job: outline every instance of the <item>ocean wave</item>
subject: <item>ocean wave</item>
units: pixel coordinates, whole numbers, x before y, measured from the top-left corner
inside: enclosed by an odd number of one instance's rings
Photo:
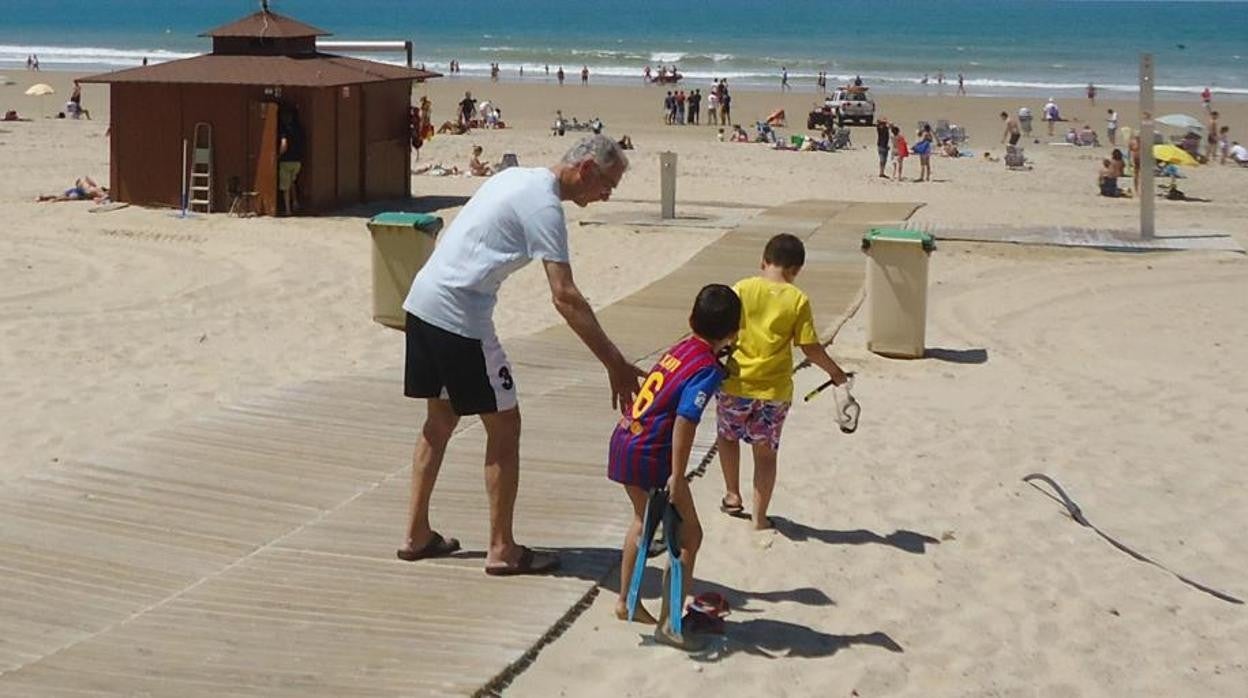
[[[161,49],[119,49],[96,47],[28,46],[20,45],[0,45],[0,63],[9,63],[24,64],[29,55],[37,55],[42,66],[52,67],[58,65],[91,66],[125,66],[140,65],[145,57],[152,63],[193,57],[200,54],[192,52],[180,52]]]
[[[991,92],[1057,93],[1082,92],[1087,82],[1052,81],[1016,78],[965,78],[965,86]],[[762,67],[722,67],[704,68],[685,64],[678,67],[687,84],[727,78],[741,84],[756,85],[774,85],[779,78],[775,70]],[[862,74],[863,79],[870,85],[911,92],[921,88],[925,91],[956,89],[956,74],[947,75],[944,86],[937,85],[934,78],[922,86],[917,78],[910,76],[870,74]],[[609,65],[590,65],[592,78],[632,81],[641,79],[643,66],[613,64]],[[1155,85],[1157,92],[1197,94],[1203,89],[1203,85]],[[1139,86],[1124,83],[1097,83],[1098,89],[1109,92],[1135,93]],[[467,75],[489,75],[489,63],[461,63],[461,71]],[[802,72],[790,71],[790,82],[800,85],[806,82],[813,83],[818,72]],[[846,73],[828,73],[829,85],[849,84],[858,75]],[[1228,87],[1216,87],[1212,90],[1219,95],[1248,96],[1248,88]],[[525,63],[526,73],[529,77],[541,75],[541,66]],[[501,63],[504,74],[513,74],[519,69],[520,63]],[[576,72],[571,63],[564,63],[564,69],[570,74]],[[552,73],[560,65],[552,60],[551,65]]]
[[[651,52],[648,60],[663,63],[676,63],[684,59],[687,54],[682,52]]]
[[[790,81],[800,86],[812,84],[817,72],[831,65],[837,69],[828,75],[831,84],[847,83],[855,77],[852,63],[843,66],[825,60],[784,58],[773,56],[744,56],[727,52],[651,50],[627,45],[616,48],[566,48],[514,46],[500,42],[484,42],[475,54],[479,60],[460,63],[465,75],[489,75],[491,62],[499,62],[505,73],[515,75],[522,64],[528,77],[542,76],[542,65],[549,65],[553,72],[561,64],[568,73],[578,72],[581,65],[587,63],[593,77],[622,82],[640,81],[644,66],[676,65],[689,83],[727,78],[739,84],[773,86],[778,82],[780,65],[789,67]],[[37,54],[45,67],[85,70],[96,68],[103,70],[139,65],[145,57],[152,63],[193,57],[199,53],[164,49],[0,44],[0,67],[21,66],[30,54]],[[1073,79],[1069,68],[1049,76],[1044,70],[987,70],[980,68],[966,78],[966,85],[984,94],[1081,93],[1088,81]],[[876,70],[864,70],[862,76],[868,83],[907,92],[938,90],[933,81],[922,87],[916,77],[924,71],[876,66]],[[1163,94],[1197,94],[1205,87],[1189,76],[1177,75],[1154,89]],[[1138,92],[1129,70],[1094,82],[1101,90],[1129,94]],[[1240,97],[1248,96],[1248,85],[1235,79],[1228,85],[1211,87],[1216,94]],[[424,55],[415,59],[434,69],[445,68],[448,55]],[[377,54],[346,54],[401,66],[401,57]],[[946,71],[946,89],[956,81],[956,72]]]

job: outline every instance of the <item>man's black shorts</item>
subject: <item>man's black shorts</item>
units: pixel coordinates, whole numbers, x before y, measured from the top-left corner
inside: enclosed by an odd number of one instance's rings
[[[497,338],[492,336],[481,340],[461,336],[430,324],[408,313],[406,317],[406,345],[405,396],[415,398],[440,398],[449,400],[456,414],[461,416],[506,411],[517,406],[516,389],[510,366]]]

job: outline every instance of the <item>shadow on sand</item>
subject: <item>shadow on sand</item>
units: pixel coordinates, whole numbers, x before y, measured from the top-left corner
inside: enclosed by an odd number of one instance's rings
[[[814,540],[827,544],[844,545],[878,544],[890,546],[914,554],[925,554],[927,545],[939,545],[940,541],[934,537],[908,530],[899,530],[884,536],[865,529],[845,530],[817,529],[779,516],[771,516],[771,520],[777,532],[786,538],[795,542]]]
[[[733,614],[726,623],[724,636],[713,636],[707,650],[691,656],[695,661],[714,662],[741,653],[772,658],[791,657],[812,658],[829,657],[842,650],[861,645],[878,647],[897,653],[905,651],[899,644],[883,631],[857,634],[830,634],[793,622],[750,616],[763,612],[750,602],[774,603],[787,602],[817,607],[835,605],[835,601],[820,589],[810,587],[770,590],[742,589],[699,578],[696,583],[698,592],[718,592],[729,602]],[[555,549],[561,557],[562,567],[554,576],[577,578],[597,582],[603,593],[619,594],[618,549],[565,547]],[[913,552],[922,552],[922,545],[939,541],[912,532],[901,531],[884,538],[867,531],[822,531],[781,519],[776,527],[786,526],[791,532],[812,539],[850,544],[885,543]],[[652,604],[661,592],[661,565],[652,562],[647,568],[642,585],[642,597]],[[640,636],[641,645],[658,645],[647,630]],[[744,620],[732,620],[743,616],[749,617]]]
[[[924,353],[924,358],[960,364],[983,364],[988,362],[988,351],[982,348],[966,349],[932,348],[927,348]]]
[[[753,619],[739,622],[727,621],[724,637],[715,640],[707,651],[690,657],[696,661],[713,662],[722,660],[739,653],[770,658],[828,658],[843,650],[860,645],[877,647],[896,653],[903,653],[904,649],[886,633],[879,631],[861,634],[833,634],[821,632],[805,626],[784,621],[768,619]]]

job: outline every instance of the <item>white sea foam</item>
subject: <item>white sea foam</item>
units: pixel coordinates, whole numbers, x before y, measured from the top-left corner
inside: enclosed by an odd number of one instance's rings
[[[686,54],[681,52],[651,52],[648,60],[664,63],[674,63],[683,60]]]
[[[32,54],[38,56],[41,66],[53,68],[59,65],[68,66],[127,66],[140,65],[144,57],[153,63],[192,57],[199,54],[191,52],[179,52],[160,49],[119,49],[91,47],[33,46],[0,44],[0,64],[9,63],[24,65],[27,57]]]
[[[628,82],[640,79],[644,65],[675,64],[689,82],[708,82],[713,79],[727,78],[744,85],[772,85],[778,79],[779,65],[789,65],[791,81],[802,83],[813,80],[817,71],[795,68],[801,65],[819,65],[811,62],[773,57],[743,57],[729,53],[664,51],[588,48],[577,49],[527,48],[486,42],[479,47],[480,62],[463,62],[460,67],[466,75],[489,75],[489,62],[499,62],[504,71],[515,73],[521,65],[534,76],[541,75],[541,65],[550,64],[554,70],[561,63],[569,73],[587,63],[594,78]],[[23,66],[28,55],[37,54],[44,67],[86,70],[136,66],[146,57],[152,63],[191,57],[199,54],[164,49],[81,47],[0,44],[0,66]],[[983,93],[1023,94],[1082,91],[1087,81],[1045,79],[1038,75],[994,75],[985,70],[988,75],[981,74],[966,78],[966,85]],[[868,71],[861,74],[864,79],[883,88],[911,91],[941,89],[934,84],[918,86],[913,74],[873,74]],[[1205,85],[1161,84],[1155,88],[1162,93],[1199,93]],[[1100,89],[1113,92],[1136,93],[1137,86],[1121,79],[1117,82],[1096,83]],[[1239,97],[1248,96],[1248,87],[1213,85],[1214,93]],[[416,59],[432,68],[447,65],[443,56],[421,56]],[[400,65],[399,59],[374,54],[360,57]],[[834,83],[851,81],[855,75],[848,73],[828,76]],[[852,64],[844,67],[841,71],[853,71]]]

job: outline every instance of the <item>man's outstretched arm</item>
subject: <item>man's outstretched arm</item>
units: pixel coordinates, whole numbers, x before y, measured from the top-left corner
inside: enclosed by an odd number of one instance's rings
[[[564,262],[543,260],[552,295],[552,303],[571,328],[607,370],[612,392],[612,406],[622,410],[632,403],[639,389],[639,382],[644,373],[625,358],[600,325],[589,303],[581,293],[574,282],[570,265]]]

